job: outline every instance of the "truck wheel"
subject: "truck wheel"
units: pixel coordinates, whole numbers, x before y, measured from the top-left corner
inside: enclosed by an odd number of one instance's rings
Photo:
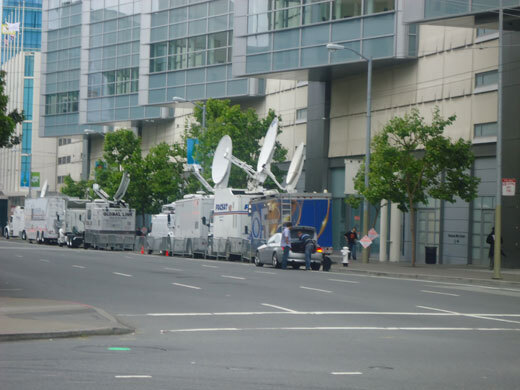
[[[26,232],[24,231],[22,231],[22,237],[21,235],[22,240],[26,240],[27,236],[26,237]]]
[[[36,236],[36,240],[37,244],[41,244],[40,237],[40,232],[37,232]]]
[[[260,260],[259,253],[257,252],[254,258],[254,260],[255,266],[260,267],[264,266],[262,265],[264,264],[260,262]]]
[[[188,241],[187,245],[186,250],[187,257],[194,257],[192,251],[192,245],[191,241]]]
[[[319,270],[321,265],[318,263],[311,263],[311,269],[315,271]]]
[[[272,264],[274,268],[281,268],[281,263],[279,261],[276,253],[273,253],[272,260]]]

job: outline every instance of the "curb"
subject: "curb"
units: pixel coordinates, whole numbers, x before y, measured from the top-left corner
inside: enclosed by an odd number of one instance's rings
[[[336,267],[331,268],[330,272],[347,273],[351,273],[383,277],[390,277],[407,279],[428,280],[443,282],[449,281],[447,282],[463,281],[470,284],[477,284],[495,287],[515,287],[520,288],[520,282],[503,280],[485,279],[467,278],[460,276],[429,275],[425,274],[417,274],[395,273],[383,271],[357,270],[346,267]]]

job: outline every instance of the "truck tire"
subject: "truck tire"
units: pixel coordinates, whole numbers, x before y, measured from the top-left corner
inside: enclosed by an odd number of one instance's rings
[[[255,254],[254,261],[255,266],[260,267],[264,266],[262,265],[264,264],[260,262],[259,254],[258,252]]]
[[[27,238],[25,230],[23,231],[22,232],[22,237],[21,235],[22,240],[26,240]]]

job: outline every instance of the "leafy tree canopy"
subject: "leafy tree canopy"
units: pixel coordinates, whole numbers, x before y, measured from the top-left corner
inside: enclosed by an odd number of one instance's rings
[[[24,118],[23,112],[20,112],[16,109],[10,112],[7,111],[7,107],[9,99],[5,93],[6,79],[6,71],[0,71],[0,148],[10,148],[20,143],[20,137],[15,134],[16,125],[23,122]]]
[[[365,189],[363,164],[355,178],[355,189],[373,204],[378,204],[381,200],[385,199],[397,204],[402,211],[411,213],[412,253],[412,264],[415,265],[415,210],[419,204],[428,204],[428,198],[444,200],[453,203],[458,197],[468,202],[476,197],[479,179],[469,174],[474,160],[470,142],[460,139],[455,142],[443,135],[444,129],[455,121],[455,115],[445,119],[439,114],[439,108],[434,108],[432,124],[427,124],[416,108],[409,114],[391,119],[381,132],[373,138],[369,175],[369,187]]]
[[[261,147],[260,142],[265,135],[272,121],[276,116],[274,111],[270,110],[266,118],[260,119],[252,108],[242,111],[239,105],[231,105],[229,100],[219,100],[209,99],[206,103],[206,129],[202,129],[202,111],[200,107],[195,106],[194,113],[197,123],[193,123],[185,134],[185,138],[197,138],[199,142],[195,152],[195,157],[203,169],[203,175],[209,182],[211,178],[211,168],[214,152],[221,138],[225,135],[229,135],[233,142],[233,155],[244,162],[251,165],[255,170]],[[247,174],[237,167],[233,166],[230,175],[229,186],[235,188],[247,188]],[[284,162],[288,151],[277,141],[272,162]],[[271,169],[280,183],[283,179],[282,172],[273,164]],[[275,184],[269,179],[265,182],[266,187],[272,188]],[[189,179],[193,186],[200,189],[199,185],[194,183],[193,179]]]

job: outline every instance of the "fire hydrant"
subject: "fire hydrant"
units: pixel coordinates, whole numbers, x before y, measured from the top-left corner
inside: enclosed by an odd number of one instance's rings
[[[348,267],[349,262],[348,260],[350,251],[348,247],[343,247],[341,251],[343,258],[342,263],[344,267]]]

